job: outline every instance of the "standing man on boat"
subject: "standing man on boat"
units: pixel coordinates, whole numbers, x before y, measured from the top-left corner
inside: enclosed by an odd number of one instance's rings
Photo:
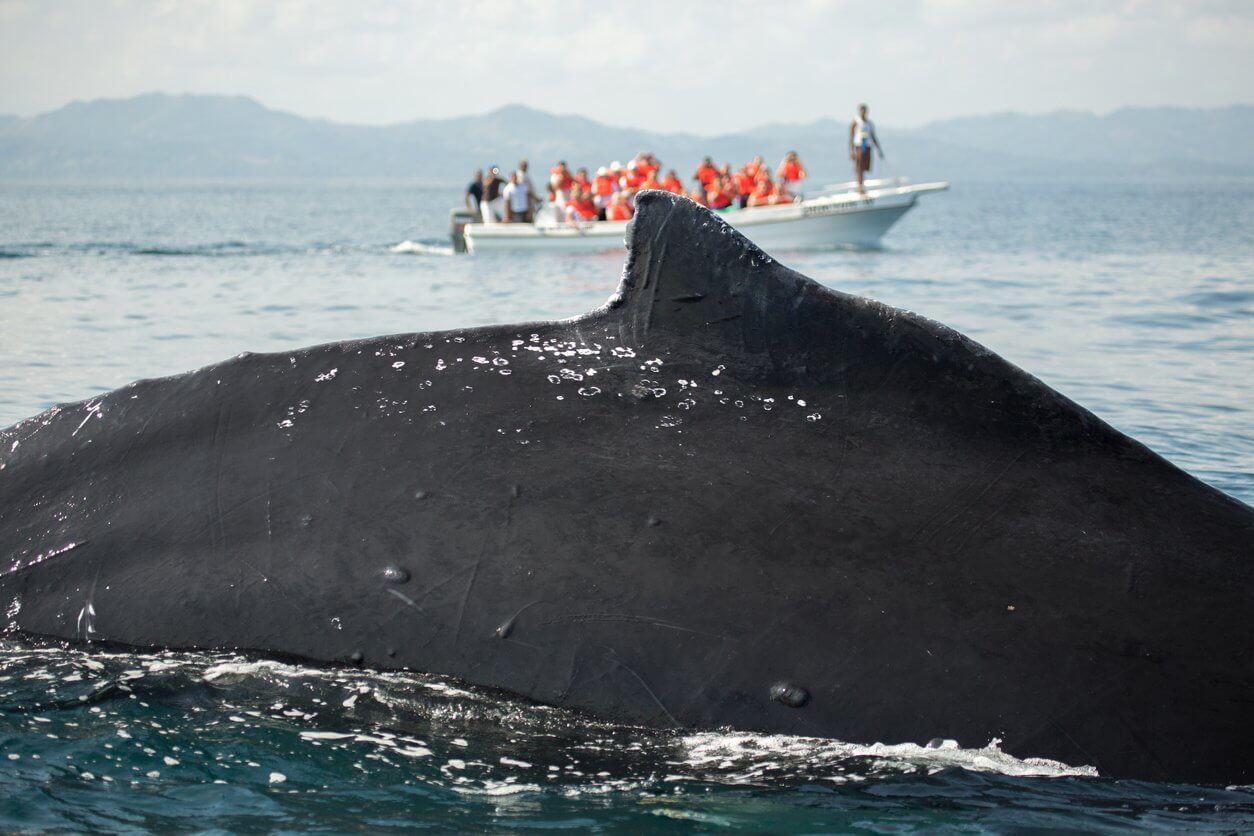
[[[851,123],[849,135],[849,153],[854,165],[856,179],[859,192],[865,193],[864,175],[872,169],[872,144],[883,161],[884,155],[876,136],[873,122],[868,117],[868,105],[859,104],[858,114]]]

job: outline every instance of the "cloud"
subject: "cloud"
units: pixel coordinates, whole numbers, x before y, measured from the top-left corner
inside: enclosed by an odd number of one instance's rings
[[[1230,16],[1203,16],[1190,21],[1185,28],[1185,37],[1190,43],[1205,47],[1248,49],[1254,50],[1254,22],[1249,17]]]
[[[912,124],[959,113],[1013,109],[1037,111],[1067,106],[1099,109],[1174,101],[1221,103],[1248,99],[1254,6],[1232,0],[1054,0],[1012,4],[993,0],[781,0],[771,3],[639,0],[628,6],[557,0],[484,0],[471,4],[372,0],[94,0],[0,0],[0,112],[35,113],[78,99],[125,96],[150,91],[250,94],[270,106],[341,121],[379,123],[480,112],[511,102],[660,130],[724,131],[765,122],[848,116],[857,101],[870,100],[885,123]]]

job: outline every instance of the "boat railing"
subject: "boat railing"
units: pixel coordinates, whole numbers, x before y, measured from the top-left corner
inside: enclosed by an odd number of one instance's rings
[[[867,189],[883,189],[904,187],[910,184],[909,178],[899,176],[891,178],[864,179],[863,187]],[[847,182],[830,184],[823,186],[817,191],[806,195],[808,197],[816,197],[858,190],[858,184],[855,180]]]

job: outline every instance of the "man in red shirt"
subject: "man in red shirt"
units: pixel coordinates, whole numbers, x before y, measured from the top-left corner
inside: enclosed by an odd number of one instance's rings
[[[694,174],[693,179],[697,180],[701,185],[702,189],[707,190],[718,175],[718,171],[711,158],[707,156],[703,161]]]

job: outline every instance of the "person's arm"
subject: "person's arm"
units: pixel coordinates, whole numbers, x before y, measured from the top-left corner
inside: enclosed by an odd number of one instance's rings
[[[471,199],[472,193],[468,188],[464,195],[464,203],[467,210],[472,212],[477,211],[478,207],[471,205]]]
[[[848,151],[851,158],[854,156],[854,136],[856,128],[856,122],[851,121],[849,128],[848,139]]]
[[[882,161],[884,158],[884,153],[878,141],[878,139],[873,125],[870,132],[872,141]]]

